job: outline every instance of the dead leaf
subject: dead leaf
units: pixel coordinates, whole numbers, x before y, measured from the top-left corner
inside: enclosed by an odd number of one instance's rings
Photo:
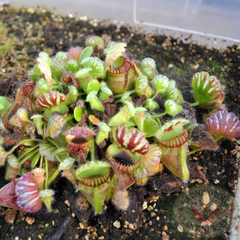
[[[213,136],[207,131],[206,130],[202,125],[199,125],[192,131],[191,135],[193,139],[196,143],[201,149],[212,150],[214,150],[218,148],[218,145],[215,140]]]
[[[10,208],[6,210],[5,213],[5,221],[10,224],[13,224],[16,216],[17,211],[14,209],[10,209]]]
[[[205,175],[206,173],[206,169],[196,164],[194,164],[191,169],[191,173],[194,179],[200,179],[204,181],[204,184],[208,184],[209,182]]]
[[[185,187],[184,183],[181,181],[173,181],[175,182],[170,182],[166,183],[161,186],[160,191],[164,193],[170,193],[181,192]]]
[[[20,131],[21,132],[16,131],[15,132],[4,137],[3,142],[4,144],[5,142],[5,144],[10,146],[15,144],[19,142],[24,138],[24,134]]]
[[[199,67],[199,63],[195,63],[197,64],[191,64],[190,66],[192,69],[197,70]]]
[[[89,119],[94,125],[98,125],[101,121],[96,117],[94,115],[90,115],[89,118]]]

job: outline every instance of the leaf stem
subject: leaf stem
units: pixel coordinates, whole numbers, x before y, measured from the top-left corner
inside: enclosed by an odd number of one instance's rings
[[[19,164],[21,165],[27,160],[37,153],[39,151],[37,148],[36,150],[32,152],[29,156],[25,157]]]
[[[187,155],[190,155],[195,153],[199,151],[201,151],[201,149],[196,149],[194,150],[193,150],[187,153]]]
[[[94,161],[95,159],[95,146],[94,139],[91,145],[91,161]]]
[[[48,160],[46,158],[45,156],[45,168],[46,172],[45,185],[46,190],[48,187],[48,174],[49,176],[48,169]]]
[[[37,145],[29,149],[21,155],[18,159],[19,160],[23,158],[24,157],[33,150],[37,147],[39,146]]]
[[[54,76],[56,75],[52,73],[52,75],[55,81],[59,84],[60,84],[60,83],[56,76]]]
[[[123,93],[118,95],[113,96],[116,98],[119,98],[123,96],[126,92]],[[136,92],[137,91],[133,90],[129,92],[129,95]]]
[[[217,136],[215,135],[214,137],[216,142],[222,138],[225,137],[221,135]]]
[[[190,106],[193,107],[200,105],[199,104],[199,102],[194,102],[196,103],[191,103]]]
[[[65,119],[66,123],[67,122],[74,118],[74,117],[73,113],[72,115],[67,116]]]
[[[142,167],[143,163],[143,160],[144,156],[142,155],[141,163],[140,167]]]
[[[16,145],[8,152],[7,153],[8,155],[12,153],[15,149],[19,147],[20,145],[30,141],[34,141],[43,142],[43,140],[39,139],[25,139],[21,141]]]
[[[56,159],[61,163],[62,161],[56,153],[55,155]]]
[[[48,141],[54,145],[55,147],[60,148],[60,146],[58,146],[58,144],[53,141],[53,140],[49,138]]]
[[[57,85],[55,85],[51,86],[51,89],[54,90],[57,89],[55,90],[59,90],[59,92],[62,92],[62,88],[61,87]]]
[[[161,121],[157,116],[156,120],[158,123],[160,128],[162,125]]]
[[[43,138],[45,141],[46,135],[46,123],[44,123],[43,128]]]
[[[48,180],[48,185],[54,181],[61,171],[62,170],[57,169],[53,174]]]
[[[42,168],[43,164],[43,156],[41,156],[40,159],[40,166],[38,167]]]
[[[157,91],[155,94],[151,99],[153,100],[157,97],[158,93]]]
[[[154,114],[153,116],[156,118],[162,117],[168,113],[166,111],[160,114]]]

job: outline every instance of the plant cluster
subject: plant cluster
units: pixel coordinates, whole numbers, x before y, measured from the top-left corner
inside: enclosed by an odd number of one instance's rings
[[[28,73],[28,81],[17,91],[16,100],[12,104],[4,97],[0,97],[1,131],[0,166],[6,165],[6,179],[11,181],[0,190],[0,205],[13,208],[21,211],[36,212],[41,210],[43,201],[50,212],[54,194],[51,184],[59,175],[66,177],[85,197],[98,213],[102,211],[102,205],[106,199],[111,200],[119,209],[126,210],[129,204],[127,189],[134,184],[145,185],[150,176],[162,173],[164,164],[175,176],[186,182],[190,177],[186,156],[202,149],[212,150],[218,147],[216,142],[221,138],[237,138],[240,134],[240,122],[234,113],[227,111],[222,103],[224,99],[223,88],[215,76],[211,76],[206,72],[197,72],[192,79],[193,96],[196,102],[190,104],[185,102],[181,93],[177,87],[176,82],[157,72],[155,61],[150,58],[145,58],[140,62],[133,59],[130,53],[126,52],[126,43],[106,42],[102,39],[94,36],[87,39],[85,48],[79,47],[73,47],[67,52],[58,52],[56,56],[52,57],[42,51],[37,59],[37,63]],[[212,111],[204,117],[205,125],[198,124],[194,117],[188,117],[187,110],[196,106]],[[205,139],[197,139],[197,131],[205,132]]]

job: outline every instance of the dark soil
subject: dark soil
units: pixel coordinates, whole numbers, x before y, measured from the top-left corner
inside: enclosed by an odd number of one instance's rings
[[[86,210],[87,204],[65,178],[60,178],[53,183],[53,187],[56,191],[52,212],[47,213],[46,208],[35,214],[27,213],[23,215],[17,212],[13,223],[7,223],[5,219],[7,215],[7,209],[0,206],[0,239],[59,239],[62,233],[62,239],[103,239],[107,240],[122,239],[188,239],[187,235],[178,231],[177,226],[172,216],[172,208],[175,200],[184,187],[204,183],[217,184],[233,194],[238,175],[239,153],[239,140],[224,140],[219,142],[219,148],[214,151],[203,151],[189,157],[188,162],[191,175],[189,183],[185,184],[175,177],[165,168],[162,174],[151,177],[145,186],[133,185],[129,190],[131,202],[130,206],[126,212],[117,210],[111,202],[107,202],[101,215],[96,215],[91,207]],[[68,51],[71,46],[85,46],[85,40],[91,35],[104,36],[114,41],[123,41],[127,43],[127,51],[131,52],[134,58],[141,61],[144,57],[151,57],[156,61],[158,72],[176,81],[183,94],[185,101],[194,102],[191,90],[191,79],[194,73],[200,71],[206,71],[211,75],[215,75],[225,86],[225,103],[228,109],[240,117],[240,46],[231,46],[223,50],[217,50],[193,44],[186,44],[179,40],[160,35],[139,33],[136,29],[132,29],[122,25],[115,25],[105,21],[97,23],[92,20],[86,20],[55,15],[47,10],[37,9],[21,9],[15,10],[7,6],[0,9],[0,21],[6,24],[10,46],[7,51],[0,47],[0,87],[1,95],[13,96],[16,90],[26,78],[27,71],[35,64],[38,53],[45,51],[52,55],[60,51]],[[196,113],[199,123],[203,122],[202,117],[209,111],[196,108]],[[5,176],[5,170],[2,166],[0,170],[0,188],[6,183]],[[32,224],[27,224],[29,216],[36,221]],[[9,77],[10,72],[15,72],[17,77]],[[218,237],[215,239],[228,239],[227,235]],[[143,204],[147,204],[147,208],[143,210]],[[120,222],[120,228],[115,224]]]

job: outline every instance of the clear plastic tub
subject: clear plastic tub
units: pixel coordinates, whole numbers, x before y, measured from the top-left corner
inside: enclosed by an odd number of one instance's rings
[[[43,6],[56,11],[62,14],[69,14],[83,16],[100,20],[106,19],[117,22],[123,22],[131,26],[141,26],[141,30],[151,34],[156,32],[183,39],[185,41],[192,41],[198,44],[202,44],[217,48],[224,48],[229,45],[239,44],[240,40],[240,0],[170,0],[123,0],[119,1],[107,0],[63,0],[59,1],[55,0],[43,0],[39,1],[35,0],[7,0],[14,7],[18,7],[22,5],[27,7],[36,6]],[[3,3],[7,1],[2,0]]]

